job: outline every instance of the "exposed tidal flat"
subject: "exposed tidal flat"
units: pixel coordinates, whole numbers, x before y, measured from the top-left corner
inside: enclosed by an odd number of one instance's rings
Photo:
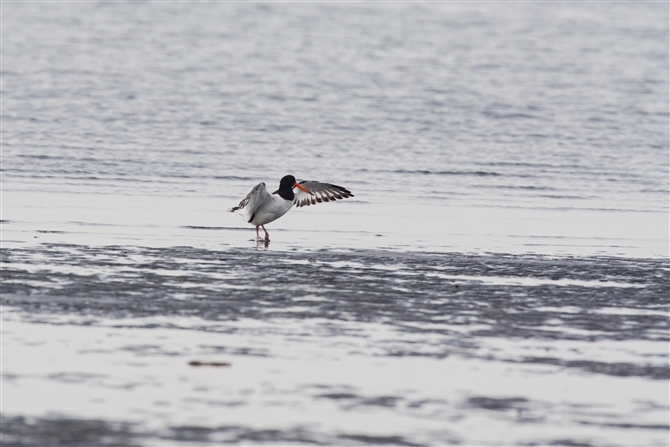
[[[668,5],[660,2],[280,2],[2,2],[2,425],[2,446],[357,445],[480,445],[667,446],[669,431],[670,266],[668,262]],[[355,198],[294,210],[268,226],[272,242],[256,244],[253,227],[227,211],[263,180],[272,191],[286,174],[347,187]]]
[[[171,445],[232,443],[433,445],[454,444],[477,445],[664,445],[668,435],[668,330],[668,264],[664,259],[581,258],[522,255],[396,252],[384,250],[318,250],[309,252],[236,249],[218,251],[185,247],[157,248],[44,244],[34,248],[3,250],[3,328],[4,440],[10,445],[40,445],[47,440],[94,445]]]

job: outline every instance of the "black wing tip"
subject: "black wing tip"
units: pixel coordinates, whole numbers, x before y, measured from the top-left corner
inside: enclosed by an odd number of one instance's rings
[[[354,195],[347,189],[343,187],[336,185],[332,185],[340,191],[340,194],[346,194],[345,197],[345,198],[354,197]]]
[[[347,189],[336,185],[332,185],[334,186],[339,190],[337,194],[334,196],[337,198],[343,198],[341,199],[347,198],[354,197],[353,193]],[[340,196],[342,197],[337,197]]]

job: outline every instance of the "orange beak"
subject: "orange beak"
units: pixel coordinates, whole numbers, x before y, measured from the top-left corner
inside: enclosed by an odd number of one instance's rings
[[[311,195],[313,195],[313,193],[309,191],[301,185],[300,184],[296,182],[294,185],[294,187],[296,187],[307,193]]]

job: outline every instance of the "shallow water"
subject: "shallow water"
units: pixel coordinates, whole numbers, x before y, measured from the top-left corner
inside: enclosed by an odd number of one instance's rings
[[[490,251],[512,253],[612,254],[643,257],[668,255],[668,79],[667,6],[660,4],[453,3],[441,4],[236,3],[231,4],[135,3],[8,3],[3,10],[3,202],[5,239],[24,239],[14,233],[24,229],[91,233],[89,225],[109,225],[94,242],[107,244],[109,234],[128,232],[150,242],[169,229],[166,245],[193,245],[201,234],[176,228],[243,227],[238,216],[223,214],[261,180],[273,187],[284,174],[341,184],[356,193],[355,201],[293,212],[268,228],[278,241],[363,248],[392,247],[433,251]],[[222,242],[237,244],[239,233],[216,235]],[[280,237],[278,231],[300,231],[299,235]]]
[[[2,110],[2,445],[191,445],[195,444],[574,445],[667,445],[669,424],[668,185],[668,7],[660,3],[79,3],[3,3]],[[267,227],[273,242],[254,243],[253,228],[226,211],[262,180],[272,187],[289,172],[300,179],[327,181],[348,187],[356,198],[292,211]]]

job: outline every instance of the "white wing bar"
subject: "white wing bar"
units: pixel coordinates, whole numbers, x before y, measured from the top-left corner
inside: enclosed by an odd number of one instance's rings
[[[299,184],[311,193],[310,194],[298,189],[295,193],[295,197],[293,202],[296,207],[300,207],[312,205],[319,203],[333,201],[340,199],[350,198],[355,196],[348,190],[340,186],[327,183],[323,183],[314,181],[303,181]]]

